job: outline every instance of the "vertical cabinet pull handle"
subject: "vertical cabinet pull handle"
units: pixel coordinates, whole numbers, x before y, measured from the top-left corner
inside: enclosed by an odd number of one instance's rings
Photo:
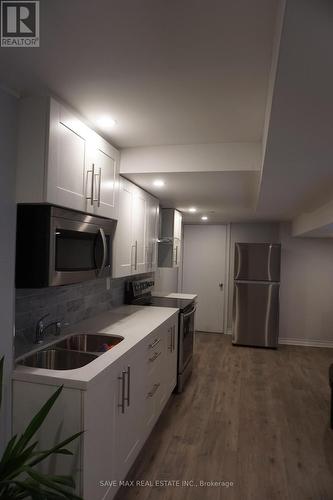
[[[129,408],[130,404],[130,393],[131,379],[131,375],[130,366],[128,366],[127,370],[128,371],[124,373],[127,373],[127,397],[124,399],[127,401],[127,405]]]
[[[97,201],[97,206],[100,207],[101,199],[101,189],[102,171],[100,167],[99,169],[99,173],[95,173],[95,165],[93,162],[92,167],[92,169],[87,171],[87,184],[88,182],[88,174],[92,173],[91,174],[91,181],[90,196],[86,196],[86,199],[91,201],[90,202],[91,206],[93,206],[95,201],[96,203]],[[98,179],[98,185],[97,198],[95,198],[95,182],[97,177]]]
[[[134,264],[133,261],[133,249],[135,249],[135,244],[131,246],[131,267],[135,269],[135,252],[134,255]]]
[[[121,413],[124,414],[125,412],[125,381],[126,371],[122,371],[122,375],[117,379],[121,380],[121,403],[117,406],[121,408]]]
[[[136,239],[135,244],[135,270],[137,270],[137,265],[138,249],[138,243]]]
[[[91,201],[90,202],[91,206],[93,206],[94,202],[94,190],[95,172],[95,166],[96,165],[92,164],[92,169],[87,171],[87,185],[88,183],[88,177],[90,173],[91,175],[91,181],[90,196],[86,196],[86,199]],[[87,187],[88,189],[88,186]]]
[[[97,203],[98,207],[100,207],[101,201],[101,186],[102,176],[102,172],[101,168],[99,168],[99,172],[98,177],[99,177],[98,188],[98,194]]]
[[[173,324],[172,331],[172,346],[173,346],[172,350],[174,353],[175,347],[175,327]]]

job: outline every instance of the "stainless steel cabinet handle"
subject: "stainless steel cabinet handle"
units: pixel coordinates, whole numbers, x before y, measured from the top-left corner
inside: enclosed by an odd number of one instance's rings
[[[156,360],[162,353],[163,352],[156,352],[155,351],[154,356],[150,357],[149,360],[150,361],[152,362]]]
[[[176,246],[176,252],[175,263],[177,266],[178,262],[178,246]]]
[[[137,266],[138,254],[138,243],[136,239],[135,246],[135,270],[137,270]]]
[[[148,399],[149,398],[153,397],[157,390],[160,386],[160,383],[156,383],[158,384],[154,384],[153,388],[147,395]]]
[[[125,399],[127,402],[127,406],[130,406],[130,393],[131,379],[131,375],[130,366],[128,366],[127,370],[128,371],[124,373],[127,373],[127,397]]]
[[[124,415],[125,411],[125,381],[126,371],[122,371],[122,374],[119,378],[118,376],[118,380],[121,380],[121,403],[117,406],[121,408],[121,411]]]
[[[133,249],[135,249],[135,244],[133,245],[131,245],[131,267],[135,268],[135,262],[133,265]]]
[[[176,338],[175,333],[175,325],[173,325],[172,331],[173,347],[173,352],[175,349],[175,336]]]
[[[90,202],[91,206],[93,206],[95,200],[94,199],[94,190],[95,172],[95,166],[96,165],[92,164],[92,169],[87,171],[87,180],[88,178],[88,174],[92,173],[91,174],[92,178],[91,179],[91,183],[90,196],[86,196],[86,199],[91,201]]]
[[[151,344],[149,344],[149,348],[152,348],[156,346],[161,340],[159,337],[158,339],[154,339],[156,340]]]
[[[170,352],[173,352],[173,327],[170,327],[169,331],[170,333],[170,346],[168,348]]]
[[[102,172],[101,168],[99,168],[99,172],[98,177],[99,177],[98,188],[98,194],[97,203],[98,207],[100,207],[101,201],[101,186],[102,176]]]

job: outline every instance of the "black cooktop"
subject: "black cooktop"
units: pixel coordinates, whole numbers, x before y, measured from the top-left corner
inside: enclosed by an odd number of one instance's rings
[[[166,307],[177,308],[183,311],[193,305],[193,299],[181,299],[177,298],[161,297],[150,296],[143,298],[138,299],[134,302],[138,305],[141,300],[140,305],[148,305],[160,307]]]
[[[185,299],[156,296],[152,296],[152,290],[154,286],[154,280],[150,278],[146,279],[131,281],[126,284],[126,303],[136,305],[141,305],[177,308],[182,312],[188,309],[189,310],[193,307],[194,299]]]

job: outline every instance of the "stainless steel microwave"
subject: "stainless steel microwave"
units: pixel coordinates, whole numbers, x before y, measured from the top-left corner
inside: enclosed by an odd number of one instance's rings
[[[104,277],[111,276],[112,256],[112,245],[116,221],[50,205],[34,204],[19,204],[17,211],[16,269],[16,288],[34,288],[63,285]]]

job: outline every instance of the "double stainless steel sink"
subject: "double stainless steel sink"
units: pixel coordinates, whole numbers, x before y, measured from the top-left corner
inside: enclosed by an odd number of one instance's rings
[[[18,362],[18,364],[33,367],[55,370],[70,370],[79,368],[88,364],[102,354],[108,351],[121,342],[124,338],[120,336],[97,334],[77,334],[58,341],[48,348],[36,352]]]

